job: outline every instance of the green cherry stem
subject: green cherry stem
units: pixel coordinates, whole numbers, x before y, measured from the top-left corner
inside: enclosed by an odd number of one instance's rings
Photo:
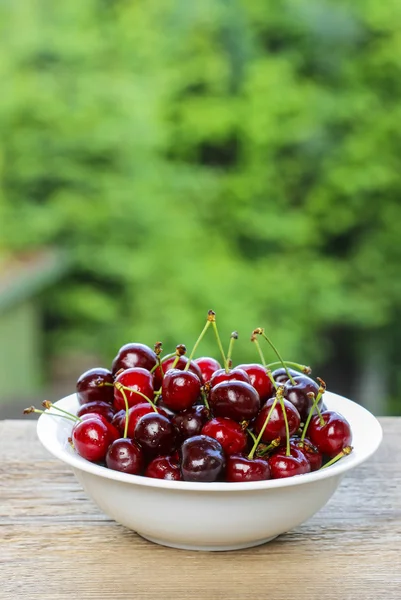
[[[69,420],[73,422],[82,421],[82,419],[69,417],[69,416],[55,412],[54,413],[47,410],[43,411],[43,410],[36,409],[33,405],[23,410],[23,414],[29,414],[34,413],[41,414],[63,418],[67,420]]]
[[[227,368],[227,362],[219,334],[216,322],[216,315],[214,311],[209,309],[208,314],[208,319],[211,321],[212,325],[215,335],[218,346],[223,360],[223,366],[226,370]]]
[[[226,360],[226,373],[228,373],[230,368],[232,367],[232,363],[231,359],[233,347],[235,342],[238,338],[238,333],[239,332],[235,331],[231,334]]]
[[[158,362],[150,371],[151,375],[153,373],[160,367],[160,369],[162,373],[163,376],[164,374],[162,363],[165,360],[174,356],[176,356],[176,352],[174,352],[166,355],[160,359],[160,357],[158,357]]]
[[[116,382],[115,385],[116,389],[122,392],[125,390],[138,395],[145,399],[153,408],[155,412],[158,412],[156,405],[145,395],[143,393],[133,389],[127,386],[125,386],[118,382]]]
[[[248,456],[248,459],[253,459],[255,452],[270,419],[274,409],[277,403],[283,395],[284,390],[284,386],[280,386],[277,391],[275,399],[271,407],[263,425],[260,431]]]
[[[185,366],[184,371],[188,370],[190,365],[190,363],[194,356],[198,346],[205,334],[209,328],[212,322],[209,318],[209,314],[205,325],[201,333],[196,341],[192,350],[189,356],[187,364]]]
[[[352,452],[353,448],[352,446],[347,446],[343,448],[343,450],[328,462],[320,468],[323,469],[333,465],[336,462],[345,456],[349,455]]]
[[[125,424],[123,438],[127,438],[129,421],[129,407],[127,397],[124,390],[122,386],[119,389],[123,397],[125,403],[126,413],[125,420]]]
[[[271,370],[269,365],[266,365],[266,363],[261,347],[257,338],[257,335],[253,331],[251,338],[251,343],[252,341],[255,345],[259,354],[263,367],[266,369],[266,373],[268,376],[273,386],[277,391],[278,387],[278,386],[272,375]]]
[[[286,413],[284,401],[282,396],[280,394],[280,399],[279,399],[282,410],[285,425],[286,437],[286,456],[290,456],[291,452],[290,451],[290,444],[289,427],[287,415]]]
[[[52,408],[69,417],[77,421],[83,421],[79,417],[65,410],[60,408],[51,402],[47,400],[46,400],[42,402],[42,406],[48,410]]]
[[[263,328],[258,328],[254,330],[254,334],[258,334],[262,336],[267,342],[270,346],[276,355],[284,369],[285,369],[287,375],[290,381],[294,386],[295,382],[289,371],[280,354],[278,350],[273,343],[266,335]]]
[[[256,452],[257,457],[262,457],[269,453],[270,451],[279,447],[281,442],[281,438],[279,437],[275,439],[268,445],[266,445],[260,444]]]
[[[201,388],[201,393],[204,404],[206,408],[210,411],[210,407],[208,402],[207,395],[206,391],[204,387]]]
[[[315,398],[313,392],[310,392],[309,394],[314,397],[312,406],[311,407],[301,435],[301,441],[303,442],[305,438],[306,434],[308,428],[314,412],[316,408],[320,419],[321,426],[324,426],[324,421],[320,411],[318,407],[318,404],[321,398],[325,391],[326,387],[323,381],[319,388],[317,396]]]
[[[286,366],[292,368],[293,368],[307,375],[311,375],[312,371],[311,367],[294,362],[290,361],[283,361]],[[275,361],[277,362],[270,363],[265,366],[269,367],[267,368],[274,369],[283,365],[280,361]]]
[[[248,428],[246,430],[247,432],[250,436],[254,444],[256,441],[256,437],[252,431]]]

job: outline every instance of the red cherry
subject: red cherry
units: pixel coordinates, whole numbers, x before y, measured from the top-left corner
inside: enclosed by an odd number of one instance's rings
[[[286,455],[285,450],[281,450],[271,455],[268,460],[271,471],[272,478],[276,479],[279,478],[285,478],[303,474],[310,472],[311,468],[309,461],[305,457],[302,452],[292,447],[290,456]]]
[[[136,426],[140,418],[146,414],[156,413],[155,412],[152,406],[146,402],[135,405],[129,409],[129,419],[127,435],[128,438],[134,438],[134,434]],[[113,420],[113,425],[114,423],[122,436],[125,428],[126,415],[126,411],[124,410],[118,412]],[[162,408],[158,406],[158,412],[164,416],[169,417]]]
[[[124,386],[130,388],[130,390],[124,389],[127,400],[130,407],[143,402],[144,398],[139,394],[141,394],[152,400],[154,395],[153,380],[153,375],[147,370],[143,368],[137,367],[128,369],[120,373],[116,378],[115,383],[119,383]],[[114,407],[116,411],[126,408],[124,399],[121,391],[115,387],[114,392]]]
[[[285,384],[289,379],[287,372],[287,370],[283,367],[282,367],[275,369],[272,373],[272,375],[277,384]],[[294,378],[303,374],[300,372],[290,368],[288,368],[288,371],[293,378]]]
[[[292,438],[290,441],[290,448],[295,448],[301,452],[310,463],[311,471],[315,471],[321,468],[323,459],[322,455],[314,445],[306,438],[303,441],[299,438]]]
[[[172,424],[168,418],[158,413],[153,412],[152,414],[146,414],[139,419],[135,428],[134,436],[136,441],[148,455],[165,455],[170,454],[175,450],[177,443],[177,437],[176,432]]]
[[[73,426],[72,433],[72,438],[74,447],[78,454],[87,460],[93,462],[98,462],[104,460],[109,446],[111,442],[109,430],[106,424],[98,417],[87,418]]]
[[[202,357],[194,360],[195,364],[197,364],[202,374],[203,382],[206,383],[210,380],[215,371],[220,370],[221,366],[219,362],[213,358],[209,357]]]
[[[146,477],[168,480],[176,480],[174,481],[182,480],[180,465],[178,460],[171,456],[161,456],[157,457],[151,461],[146,469],[145,474]]]
[[[300,414],[302,422],[305,422],[308,416],[310,410],[313,404],[313,400],[308,397],[308,393],[313,393],[315,397],[318,395],[319,387],[315,381],[306,375],[301,374],[293,378],[295,385],[289,379],[285,384],[284,397],[295,406]],[[323,402],[319,401],[319,408]]]
[[[108,403],[101,401],[93,401],[82,405],[77,412],[77,416],[81,418],[84,414],[91,413],[95,413],[103,415],[108,422],[111,422],[114,416],[115,412],[112,406]]]
[[[250,379],[251,385],[255,388],[259,395],[261,400],[262,401],[266,400],[271,397],[273,390],[273,385],[266,372],[266,369],[261,365],[257,363],[252,363],[248,364],[242,364],[237,366],[236,368],[243,370],[247,373]]]
[[[163,375],[159,367],[155,370],[154,375],[154,387],[157,391],[162,385],[163,378],[168,370],[172,369],[172,365],[173,365],[176,359],[176,355],[162,360]],[[202,381],[202,374],[200,369],[198,365],[192,360],[189,367],[189,370],[197,375],[200,381]],[[180,356],[174,368],[180,370],[184,370],[188,360],[185,356]]]
[[[342,415],[333,411],[325,411],[321,413],[324,423],[322,426],[319,415],[312,418],[307,431],[309,439],[317,448],[320,452],[330,458],[335,457],[345,447],[350,445],[352,440],[352,435],[350,425]]]
[[[106,369],[97,367],[89,370],[83,373],[79,378],[76,385],[77,396],[78,400],[81,405],[95,401],[101,401],[109,403],[113,403],[113,377],[111,372]]]
[[[114,441],[109,447],[106,456],[106,464],[109,469],[131,474],[139,474],[142,472],[144,464],[144,458],[142,450],[131,440],[126,438],[121,438]]]
[[[286,439],[286,433],[285,422],[282,409],[280,402],[277,402],[272,412],[268,423],[264,430],[261,440],[268,443],[279,437],[283,440]],[[299,413],[293,404],[283,399],[288,422],[289,432],[290,437],[298,430],[301,421]],[[266,419],[270,411],[275,399],[271,398],[264,404],[255,421],[254,426],[255,433],[259,434],[263,427]]]
[[[251,380],[249,376],[245,371],[237,367],[229,370],[228,373],[224,369],[220,369],[213,374],[211,378],[209,383],[212,388],[222,382],[227,381],[242,381],[250,384]]]
[[[113,423],[108,421],[105,416],[99,413],[89,413],[89,412],[80,416],[81,421],[89,420],[95,418],[99,419],[107,428],[110,436],[110,441],[113,441],[121,437],[119,431]],[[79,424],[79,420],[73,425],[73,431],[75,428]]]
[[[206,422],[210,413],[204,405],[198,405],[174,415],[171,419],[173,424],[178,432],[180,440],[184,440],[190,437],[200,434],[203,426]]]
[[[182,457],[181,468],[183,478],[185,481],[206,482],[212,482],[217,480],[224,472],[226,462],[224,452],[220,443],[213,438],[204,435],[200,435],[187,439],[183,444],[181,450]]]
[[[162,391],[163,403],[172,410],[177,411],[188,409],[193,405],[200,395],[201,387],[201,381],[197,375],[189,370],[185,371],[174,369],[170,369],[164,376],[162,387]]]
[[[135,367],[140,367],[150,371],[158,362],[155,352],[145,345],[138,343],[128,343],[121,347],[113,361],[112,368],[113,375],[121,369],[127,369]]]
[[[271,476],[269,464],[266,460],[260,458],[250,459],[240,455],[232,455],[227,457],[226,476],[226,482],[242,482],[255,481],[268,480]]]
[[[219,441],[226,455],[227,456],[241,453],[247,447],[247,435],[239,424],[231,419],[228,418],[216,417],[204,425],[201,433]]]
[[[238,422],[249,421],[253,419],[258,413],[260,406],[260,401],[258,393],[248,382],[232,380],[234,381],[224,381],[213,387],[210,393],[209,403],[213,414],[217,417],[226,417]]]

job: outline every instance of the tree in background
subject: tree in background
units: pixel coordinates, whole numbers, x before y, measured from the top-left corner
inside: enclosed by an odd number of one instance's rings
[[[150,344],[162,337],[167,350],[178,342],[193,344],[208,308],[214,308],[226,338],[233,328],[239,329],[238,360],[254,360],[254,348],[246,341],[254,326],[266,326],[287,357],[320,365],[322,375],[330,375],[340,389],[350,393],[349,382],[359,381],[359,397],[372,406],[379,393],[395,394],[400,376],[392,365],[400,337],[400,206],[401,90],[399,40],[401,6],[357,0],[325,1],[206,0],[192,3],[181,0],[149,0],[145,3],[97,0],[56,3],[34,0],[26,4],[3,2],[0,8],[0,132],[0,213],[2,254],[55,243],[66,248],[75,263],[71,276],[47,300],[49,317],[56,327],[48,336],[52,352],[94,351],[109,359],[121,343],[135,338]],[[214,351],[212,338],[203,345],[204,352]]]

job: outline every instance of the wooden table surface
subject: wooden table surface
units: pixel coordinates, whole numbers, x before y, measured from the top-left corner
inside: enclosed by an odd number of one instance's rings
[[[87,498],[67,466],[52,457],[41,446],[36,436],[35,421],[0,421],[0,599],[15,600],[19,598],[48,600],[125,599],[165,599],[262,600],[266,598],[270,600],[382,600],[401,600],[401,418],[383,418],[384,440],[380,449],[372,459],[349,474],[327,506],[304,525],[266,545],[242,551],[215,553],[192,552],[165,548],[148,542],[104,516]]]

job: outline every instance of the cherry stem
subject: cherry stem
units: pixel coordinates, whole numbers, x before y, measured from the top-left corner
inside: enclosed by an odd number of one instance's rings
[[[290,456],[291,452],[290,451],[290,442],[289,427],[288,420],[285,408],[285,404],[282,396],[280,394],[280,399],[279,399],[282,410],[284,422],[285,423],[286,439],[286,456]]]
[[[42,406],[49,410],[52,408],[75,420],[78,421],[83,421],[79,417],[69,412],[62,409],[55,405],[51,402],[47,400],[46,400],[42,402]]]
[[[271,407],[259,434],[256,439],[252,448],[248,456],[248,459],[252,459],[255,453],[257,447],[261,439],[269,421],[276,405],[282,395],[284,391],[284,386],[280,386],[277,391],[276,397]]]
[[[124,387],[120,387],[119,390],[121,393],[123,397],[125,404],[126,411],[125,424],[123,438],[127,438],[129,421],[129,407],[127,397],[123,388]]]
[[[210,412],[210,408],[207,397],[207,394],[204,388],[202,388],[201,391],[202,398],[205,406]]]
[[[311,375],[312,371],[311,367],[294,362],[290,361],[283,361],[286,366],[289,367],[296,369],[307,375]],[[278,367],[282,365],[283,364],[279,361],[271,363],[270,363],[266,365],[270,369]]]
[[[317,396],[315,398],[313,392],[309,392],[314,398],[313,403],[309,411],[309,413],[301,435],[301,441],[303,442],[306,436],[306,433],[313,415],[315,409],[317,410],[320,420],[321,426],[324,426],[324,420],[320,411],[318,407],[318,404],[321,398],[325,391],[325,386],[320,385]]]
[[[269,453],[270,451],[279,447],[281,443],[281,438],[279,437],[275,439],[267,446],[262,445],[262,443],[259,447],[259,448],[256,453],[257,456],[262,457]],[[264,446],[263,448],[260,447]]]
[[[332,465],[339,460],[345,456],[349,455],[352,452],[353,448],[352,446],[347,446],[343,448],[343,450],[328,462],[320,468],[322,469],[326,468]]]
[[[228,373],[232,365],[232,363],[231,359],[233,347],[235,342],[238,338],[238,332],[234,331],[231,335],[226,359],[226,373]]]
[[[152,368],[150,371],[151,375],[155,370],[160,367],[161,373],[162,371],[162,376],[164,376],[164,373],[162,363],[165,360],[174,356],[176,356],[176,352],[175,352],[165,355],[161,360],[159,355],[158,357],[158,363],[152,367]]]
[[[256,437],[252,431],[248,428],[246,430],[247,432],[250,436],[254,444],[256,441]]]
[[[185,366],[184,371],[186,371],[189,369],[191,361],[196,351],[199,344],[203,338],[206,332],[210,326],[212,322],[208,319],[202,331],[194,345],[194,346],[189,356],[187,364]]]
[[[251,337],[251,340],[255,345],[259,354],[262,364],[265,369],[268,376],[274,388],[274,389],[278,390],[278,386],[272,375],[269,365],[266,365],[266,362],[261,348],[257,338],[255,334],[253,333]]]
[[[288,369],[281,356],[279,352],[273,343],[266,335],[263,329],[259,328],[254,331],[254,333],[261,335],[267,342],[271,347],[285,370],[288,377],[290,381],[295,386],[295,382]]]
[[[220,337],[218,331],[216,321],[216,316],[214,311],[209,309],[208,314],[208,319],[212,324],[212,325],[215,335],[220,352],[222,356],[223,362],[223,366],[226,370],[227,368],[227,361],[224,352]]]
[[[54,416],[62,418],[69,420],[73,422],[81,421],[83,420],[78,418],[73,418],[62,414],[50,412],[51,411],[45,410],[45,411],[37,409],[32,406],[23,410],[23,414],[29,414],[33,413],[42,414],[50,416]]]
[[[158,412],[156,405],[145,395],[143,393],[133,389],[127,386],[125,386],[118,382],[114,384],[117,390],[121,391],[125,390],[138,395],[145,399],[153,408],[155,412]]]

